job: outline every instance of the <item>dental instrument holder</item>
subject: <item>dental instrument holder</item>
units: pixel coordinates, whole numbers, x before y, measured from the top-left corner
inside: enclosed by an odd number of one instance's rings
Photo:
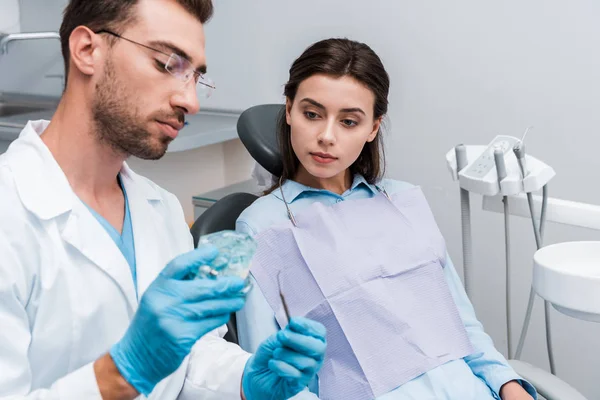
[[[528,193],[531,198],[531,193],[544,189],[550,180],[555,176],[555,172],[550,166],[535,158],[525,154],[523,142],[515,137],[499,135],[487,146],[476,145],[472,146],[457,145],[446,154],[447,165],[454,180],[458,180],[461,191],[461,207],[462,221],[464,273],[465,289],[469,297],[472,288],[469,281],[470,271],[472,264],[472,249],[471,236],[469,192],[473,192],[485,196],[502,196],[505,204],[505,216],[507,267],[507,325],[509,348],[509,359],[512,348],[510,314],[510,299],[508,295],[510,271],[510,244],[508,234],[508,196],[515,196],[521,193]],[[541,246],[541,235],[535,223],[535,217],[531,205],[532,217],[536,234],[536,243]],[[526,318],[517,352],[518,356],[526,334],[528,323]],[[548,337],[548,349],[553,371],[553,359],[549,334]],[[546,333],[550,331],[546,317]],[[467,162],[465,166],[465,154]]]
[[[539,160],[529,155],[525,155],[524,160],[529,172],[525,178],[522,177],[518,161],[512,150],[512,146],[507,148],[506,145],[512,143],[518,143],[519,139],[508,136],[498,136],[487,146],[476,145],[472,146],[465,146],[468,163],[466,167],[457,169],[456,148],[451,149],[446,155],[447,165],[454,181],[458,180],[460,187],[472,193],[476,193],[485,196],[493,196],[500,195],[513,196],[523,193],[535,192],[541,189],[556,175],[551,167]],[[499,144],[499,148],[503,151],[504,155],[507,176],[499,183],[493,154],[495,144]]]

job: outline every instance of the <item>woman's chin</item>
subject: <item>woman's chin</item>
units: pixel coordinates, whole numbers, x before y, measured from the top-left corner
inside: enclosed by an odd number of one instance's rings
[[[306,171],[313,177],[319,179],[330,179],[340,175],[341,172],[342,174],[345,170],[340,171],[336,169],[328,168],[325,166],[311,166],[310,168],[306,168]]]

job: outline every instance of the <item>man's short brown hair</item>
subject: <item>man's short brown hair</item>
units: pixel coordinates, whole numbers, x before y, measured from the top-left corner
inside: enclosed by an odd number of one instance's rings
[[[97,31],[101,29],[108,29],[118,33],[122,32],[127,25],[135,21],[136,17],[133,12],[134,7],[138,2],[138,0],[71,0],[65,9],[63,15],[63,20],[60,29],[61,45],[65,69],[65,82],[68,76],[70,57],[69,38],[74,29],[82,25],[86,26],[93,31]],[[175,0],[179,4],[202,23],[207,22],[211,17],[213,13],[213,7],[212,0]]]

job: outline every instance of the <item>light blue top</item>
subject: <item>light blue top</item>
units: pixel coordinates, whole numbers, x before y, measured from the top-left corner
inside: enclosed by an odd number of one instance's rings
[[[120,233],[102,216],[84,202],[86,206],[110,236],[117,246],[125,258],[131,270],[134,286],[137,294],[137,283],[136,264],[135,249],[132,225],[127,195],[124,187],[119,176],[119,183],[123,191],[125,202],[125,214],[123,224],[122,232]]]
[[[444,364],[424,374],[378,398],[378,400],[409,400],[500,399],[499,392],[502,385],[512,380],[518,380],[528,392],[536,399],[538,394],[529,383],[521,379],[509,365],[506,360],[495,348],[491,339],[484,331],[466,294],[452,262],[448,256],[444,271],[445,276],[472,344],[476,352],[470,356]],[[261,342],[279,329],[270,306],[257,284],[254,281],[254,289],[248,294],[246,305],[237,315],[238,335],[241,347],[250,352],[255,352]],[[326,190],[311,188],[292,181],[286,181],[283,186],[283,192],[292,212],[296,215],[303,209],[316,201],[330,206],[337,202],[374,197],[379,193],[376,187],[367,183],[362,176],[357,175],[354,180],[350,189],[341,195]],[[255,235],[275,224],[285,221],[288,217],[279,189],[259,199],[241,214],[236,225],[236,230]],[[415,186],[404,182],[385,179],[379,185],[390,195]],[[294,398],[316,398],[311,393],[303,392]]]

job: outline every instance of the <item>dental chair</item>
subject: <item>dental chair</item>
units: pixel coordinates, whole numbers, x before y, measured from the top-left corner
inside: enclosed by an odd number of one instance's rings
[[[240,115],[237,125],[238,136],[250,154],[259,164],[276,177],[280,176],[283,167],[279,151],[276,133],[277,120],[284,107],[280,104],[266,104],[252,107],[246,110]],[[206,234],[225,229],[235,229],[235,222],[241,212],[258,197],[248,193],[233,193],[218,201],[204,212],[196,221],[191,229],[196,246],[200,236]],[[518,374],[529,382],[535,387],[542,399],[551,400],[587,400],[582,394],[559,378],[542,369],[519,360],[509,360],[510,364]],[[228,325],[229,331],[227,339],[237,343],[237,329],[235,323],[235,315]]]

